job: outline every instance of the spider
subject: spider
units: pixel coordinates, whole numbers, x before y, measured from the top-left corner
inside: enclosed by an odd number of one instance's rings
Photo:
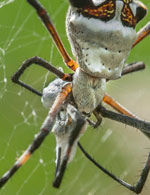
[[[142,191],[150,169],[150,154],[149,154],[143,170],[136,185],[132,186],[111,173],[93,159],[85,150],[79,142],[80,135],[83,134],[88,124],[96,128],[101,124],[102,117],[111,119],[135,127],[143,132],[150,139],[150,123],[140,120],[106,93],[105,87],[108,81],[120,78],[122,76],[145,68],[144,62],[139,62],[126,65],[125,62],[132,48],[134,47],[150,33],[150,23],[147,23],[137,34],[135,30],[136,24],[146,15],[147,9],[141,2],[132,0],[69,0],[70,5],[66,19],[66,27],[68,38],[70,42],[73,54],[77,61],[72,60],[66,51],[52,22],[46,11],[37,0],[26,0],[36,10],[38,15],[49,32],[59,51],[65,63],[74,73],[69,74],[65,73],[39,57],[34,57],[26,60],[12,77],[12,81],[41,97],[44,105],[49,108],[49,112],[39,132],[35,137],[32,143],[16,162],[11,169],[4,174],[0,180],[0,186],[1,188],[30,157],[40,146],[52,130],[55,134],[57,143],[56,152],[56,171],[53,186],[57,188],[59,187],[63,178],[68,162],[73,159],[77,145],[89,160],[102,171],[120,184],[132,191],[138,194]],[[21,76],[27,68],[33,64],[38,65],[53,73],[58,77],[45,88],[42,93],[19,80]],[[104,102],[108,104],[118,112],[108,111],[102,104]],[[92,113],[97,121],[94,123],[90,118]]]

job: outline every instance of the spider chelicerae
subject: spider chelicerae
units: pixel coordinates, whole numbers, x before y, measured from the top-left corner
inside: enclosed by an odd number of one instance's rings
[[[45,26],[51,35],[65,63],[75,73],[67,74],[65,73],[39,57],[34,57],[27,60],[22,64],[18,70],[12,77],[12,81],[18,84],[41,97],[43,104],[50,109],[50,110],[43,124],[39,133],[35,138],[32,143],[9,171],[4,174],[0,180],[0,187],[2,187],[12,176],[30,157],[40,146],[47,136],[52,130],[55,134],[57,143],[56,151],[57,155],[56,160],[56,171],[53,186],[59,188],[68,162],[73,159],[77,145],[86,157],[101,170],[113,179],[130,190],[139,194],[142,190],[148,175],[150,168],[150,156],[149,154],[143,170],[136,185],[133,186],[120,179],[108,171],[94,160],[85,150],[79,142],[80,135],[82,135],[88,124],[96,128],[100,125],[103,117],[108,118],[135,127],[143,132],[149,139],[150,135],[150,123],[143,121],[139,119],[108,95],[105,90],[106,84],[110,80],[117,79],[126,74],[143,69],[145,66],[143,62],[139,62],[126,65],[125,62],[131,49],[135,46],[150,33],[150,23],[147,23],[137,34],[135,30],[136,24],[146,15],[147,9],[141,2],[130,0],[69,0],[70,5],[66,19],[66,27],[68,38],[70,42],[73,54],[77,61],[72,60],[66,51],[49,16],[46,11],[37,0],[27,0],[29,4],[33,6]],[[19,79],[26,69],[33,64],[38,65],[53,73],[58,77],[45,88],[42,93],[24,83]],[[104,101],[115,109],[118,113],[107,110],[102,104]],[[95,123],[89,118],[92,113],[97,121]]]

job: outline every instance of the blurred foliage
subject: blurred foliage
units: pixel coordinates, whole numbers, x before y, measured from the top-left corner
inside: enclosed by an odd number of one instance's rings
[[[3,0],[4,4],[0,9],[0,55],[1,59],[0,64],[0,106],[1,110],[0,117],[0,176],[12,166],[17,156],[18,158],[31,142],[34,136],[39,130],[42,123],[47,114],[47,110],[44,109],[40,101],[40,98],[16,85],[11,82],[11,77],[25,59],[34,56],[39,56],[49,61],[57,67],[62,66],[65,71],[69,71],[65,66],[59,54],[47,32],[38,18],[34,10],[28,5],[26,1],[15,0],[13,1]],[[0,195],[27,195],[25,194],[35,195],[39,194],[44,195],[52,194],[93,195],[113,195],[120,194],[125,195],[131,193],[101,172],[88,161],[78,150],[73,162],[69,164],[60,189],[56,190],[51,185],[53,180],[55,169],[55,139],[53,135],[50,135],[38,151],[32,157],[9,182],[4,188],[0,190]],[[88,132],[80,139],[86,149],[96,160],[118,176],[131,183],[135,183],[142,168],[146,157],[148,153],[149,141],[143,134],[136,130],[109,120],[103,120],[102,125],[97,130],[88,128]],[[144,61],[147,67],[146,70],[123,77],[123,78],[109,83],[107,90],[109,94],[113,96],[125,106],[145,120],[150,120],[150,75],[150,57],[149,53],[150,37],[148,37],[133,49],[129,58],[128,62],[140,61]],[[48,11],[53,21],[68,52],[71,56],[71,50],[65,32],[65,18],[68,6],[68,2],[63,0],[43,0],[42,3]],[[33,66],[22,76],[22,80],[40,90],[49,83],[55,77],[39,67]],[[137,31],[149,21],[150,13],[144,19],[138,26]],[[143,191],[142,195],[148,195],[150,190],[149,181]],[[150,9],[150,2],[145,0],[141,1]],[[105,141],[106,133],[110,135]]]

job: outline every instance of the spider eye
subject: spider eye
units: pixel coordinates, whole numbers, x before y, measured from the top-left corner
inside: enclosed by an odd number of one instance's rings
[[[70,4],[74,7],[78,8],[82,8],[86,6],[93,6],[92,0],[69,0]]]
[[[140,2],[137,2],[136,16],[136,21],[137,23],[144,18],[147,12],[147,9],[145,5]]]

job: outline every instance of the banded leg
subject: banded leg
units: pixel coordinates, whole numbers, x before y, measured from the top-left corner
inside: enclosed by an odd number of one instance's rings
[[[132,48],[134,47],[146,37],[150,34],[150,22],[149,22],[137,33],[137,36],[136,40],[133,45]]]
[[[136,116],[129,111],[123,106],[111,97],[109,95],[105,95],[103,99],[103,102],[107,103],[109,105],[113,108],[120,113],[125,115],[128,116],[135,118],[138,118]]]
[[[78,68],[78,64],[70,58],[62,43],[56,30],[49,16],[46,11],[37,0],[27,0],[29,4],[30,4],[34,7],[37,12],[37,13],[40,18],[51,35],[53,40],[55,43],[65,63],[68,67],[74,71]]]
[[[51,131],[55,121],[56,116],[60,110],[62,105],[64,102],[66,98],[71,91],[71,84],[66,84],[62,89],[62,90],[58,95],[51,109],[48,114],[48,115],[43,124],[39,133],[35,138],[32,143],[23,154],[17,161],[9,171],[4,174],[0,180],[0,188],[8,181],[21,166],[26,163],[26,162],[35,151],[36,150],[38,149],[45,139],[46,137],[50,132]]]
[[[37,95],[42,96],[42,93],[36,90],[30,86],[26,84],[19,80],[19,79],[26,69],[32,65],[33,64],[35,64],[42,67],[55,74],[55,75],[63,80],[68,81],[72,81],[72,76],[70,74],[66,74],[62,72],[44,60],[41,58],[36,56],[34,57],[33,57],[25,61],[20,67],[17,71],[12,77],[12,81],[18,84],[32,92],[36,94]]]
[[[94,160],[85,150],[79,142],[78,141],[78,145],[80,149],[88,160],[90,160],[97,168],[98,166],[98,169],[102,171],[107,175],[120,184],[130,190],[136,193],[137,194],[141,193],[142,190],[147,179],[150,169],[150,154],[149,154],[143,170],[140,176],[138,181],[135,186],[133,186],[121,179],[116,176],[110,172]]]
[[[110,118],[110,119],[118,121],[136,128],[140,130],[143,133],[149,138],[150,138],[150,123],[148,122],[143,121],[139,119],[139,118],[129,111],[124,107],[112,98],[110,96],[106,95],[105,94],[103,101],[108,104],[112,107],[117,111],[124,115],[121,115],[117,113],[106,110],[105,108],[100,105],[98,106],[96,110],[99,114],[99,111],[103,117]],[[102,111],[104,112],[101,112]]]
[[[73,108],[71,108],[68,112],[72,119],[73,119],[74,127],[73,129],[68,129],[72,132],[69,132],[68,140],[66,144],[67,144],[66,152],[65,153],[62,159],[63,160],[60,160],[61,152],[61,148],[59,148],[58,158],[57,162],[55,178],[54,177],[53,185],[54,187],[59,188],[60,185],[66,169],[68,161],[70,157],[72,151],[75,146],[76,148],[76,143],[80,135],[83,130],[84,126],[85,128],[86,121],[85,119],[77,109]]]
[[[112,120],[117,121],[130,126],[134,127],[138,129],[143,133],[149,138],[150,138],[150,122],[146,122],[137,118],[133,118],[132,116],[128,116],[123,114],[121,114],[108,110],[102,106],[100,104],[96,109],[98,113],[101,114],[102,117],[111,119]]]

